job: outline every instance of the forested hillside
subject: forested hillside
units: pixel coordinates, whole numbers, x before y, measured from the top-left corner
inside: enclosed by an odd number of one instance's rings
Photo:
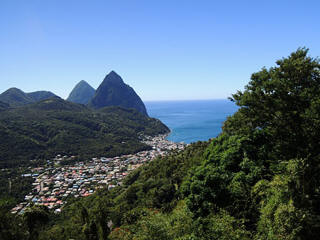
[[[169,156],[157,159],[131,173],[126,179],[123,185],[110,191],[102,190],[92,196],[71,202],[65,207],[60,215],[54,215],[46,209],[34,206],[22,216],[14,216],[2,211],[1,224],[2,239],[24,238],[39,239],[194,239],[317,239],[320,234],[320,150],[319,146],[320,130],[320,60],[309,57],[307,49],[299,49],[288,57],[277,61],[275,67],[254,73],[244,91],[239,91],[230,98],[239,106],[239,110],[224,123],[223,130],[219,136],[207,142],[194,143],[181,152],[172,152]],[[17,222],[22,227],[16,228]]]
[[[17,107],[33,103],[53,97],[56,97],[56,95],[49,91],[38,91],[34,92],[26,93],[21,90],[17,88],[11,88],[0,94],[0,101],[7,104],[11,107]],[[1,103],[0,106],[1,108]]]
[[[32,178],[21,177],[28,167],[43,166],[47,163],[47,160],[51,160],[58,154],[70,156],[74,156],[73,161],[86,161],[94,157],[110,157],[133,153],[144,150],[150,149],[151,147],[141,142],[141,135],[147,135],[152,136],[169,132],[169,129],[157,119],[149,118],[132,109],[126,109],[118,107],[109,107],[99,110],[93,110],[82,105],[68,102],[56,97],[17,108],[8,108],[8,105],[0,103],[0,179],[0,199],[10,197],[10,206],[14,205],[16,201],[22,201],[24,197],[31,189]],[[73,162],[66,162],[67,165]]]
[[[139,134],[154,135],[169,132],[168,128],[158,120],[149,118],[132,109],[131,110],[118,107],[111,107],[97,111],[89,109],[82,105],[68,102],[56,97],[22,107],[11,109],[1,112],[0,119],[0,167],[11,167],[15,166],[28,165],[32,159],[44,159],[54,157],[57,153],[77,156],[82,159],[95,156],[113,156],[140,151],[149,147],[139,141]]]

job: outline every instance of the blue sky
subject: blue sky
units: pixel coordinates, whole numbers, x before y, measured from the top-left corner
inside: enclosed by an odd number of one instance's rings
[[[0,0],[0,93],[11,87],[17,87],[26,92],[41,90],[50,90],[65,99],[76,83],[84,79],[96,89],[108,72],[114,70],[123,77],[124,81],[134,88],[143,100],[173,100],[226,98],[237,90],[241,90],[249,80],[252,73],[258,71],[264,66],[268,67],[273,66],[275,61],[302,46],[310,47],[310,55],[315,57],[320,56],[319,1],[213,1],[164,0],[156,1],[117,0],[112,1],[58,0],[47,1],[39,0]]]

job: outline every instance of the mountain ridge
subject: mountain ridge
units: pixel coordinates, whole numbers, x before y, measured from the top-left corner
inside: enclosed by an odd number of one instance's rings
[[[29,104],[33,102],[33,99],[26,94],[26,93],[21,90],[17,88],[13,87],[14,88],[10,88],[1,94],[0,95],[0,101],[1,101],[10,105],[11,106],[15,107],[20,106],[27,104]]]
[[[47,99],[52,97],[56,97],[58,95],[56,95],[50,91],[41,90],[43,91],[38,91],[27,93],[26,92],[27,96],[28,96],[32,98],[35,102]]]
[[[25,105],[30,104],[46,99],[57,96],[55,94],[49,91],[38,91],[27,93],[26,93],[20,89],[16,88],[17,87],[13,87],[8,89],[4,92],[0,94],[0,101],[4,103],[9,104],[10,107],[19,107]]]

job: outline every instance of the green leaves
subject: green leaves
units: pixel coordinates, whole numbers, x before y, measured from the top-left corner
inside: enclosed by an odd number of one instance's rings
[[[299,49],[287,58],[277,61],[277,66],[269,69],[264,68],[259,72],[252,74],[251,80],[243,92],[239,91],[231,99],[240,107],[237,113],[227,119],[223,128],[223,133],[212,142],[205,152],[203,164],[190,173],[189,178],[184,182],[182,191],[187,200],[187,205],[196,218],[207,219],[210,214],[217,215],[222,209],[238,219],[245,219],[246,228],[257,232],[257,239],[295,239],[302,236],[312,236],[319,231],[317,226],[311,219],[318,219],[320,213],[315,204],[320,204],[318,191],[320,183],[316,176],[320,173],[319,155],[320,91],[320,65],[318,60],[307,56],[308,49]]]
[[[314,122],[319,122],[319,118],[318,114],[309,115],[311,108],[314,109],[320,95],[320,76],[319,69],[320,65],[318,60],[307,56],[308,50],[303,48],[293,53],[288,57],[277,61],[277,66],[268,70],[264,68],[259,72],[252,74],[251,79],[244,92],[239,92],[233,95],[233,100],[241,107],[232,121],[225,124],[226,132],[234,130],[238,132],[245,130],[249,132],[258,129],[265,132],[270,135],[269,140],[273,142],[276,147],[274,151],[278,158],[293,158],[297,156],[304,156],[311,150],[309,145],[303,140],[312,134],[310,124],[314,126]],[[247,123],[240,126],[235,126],[237,119]],[[244,125],[251,126],[244,130]]]
[[[290,173],[288,172],[281,175],[276,175],[270,183],[264,180],[259,181],[253,188],[253,194],[257,196],[260,200],[260,218],[258,222],[258,236],[262,239],[297,239],[301,234],[306,217],[309,214],[307,210],[299,208],[294,200],[297,193],[289,186],[296,183],[297,179],[295,175],[286,175]],[[288,167],[292,168],[292,160],[288,163]]]

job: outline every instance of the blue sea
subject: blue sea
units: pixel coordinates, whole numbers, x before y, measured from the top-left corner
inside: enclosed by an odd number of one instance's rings
[[[199,100],[195,101],[150,101],[145,103],[149,116],[159,119],[171,129],[171,133],[168,137],[168,140],[187,143],[206,140],[217,136],[221,133],[223,122],[232,114],[237,111],[237,106],[229,100]]]

